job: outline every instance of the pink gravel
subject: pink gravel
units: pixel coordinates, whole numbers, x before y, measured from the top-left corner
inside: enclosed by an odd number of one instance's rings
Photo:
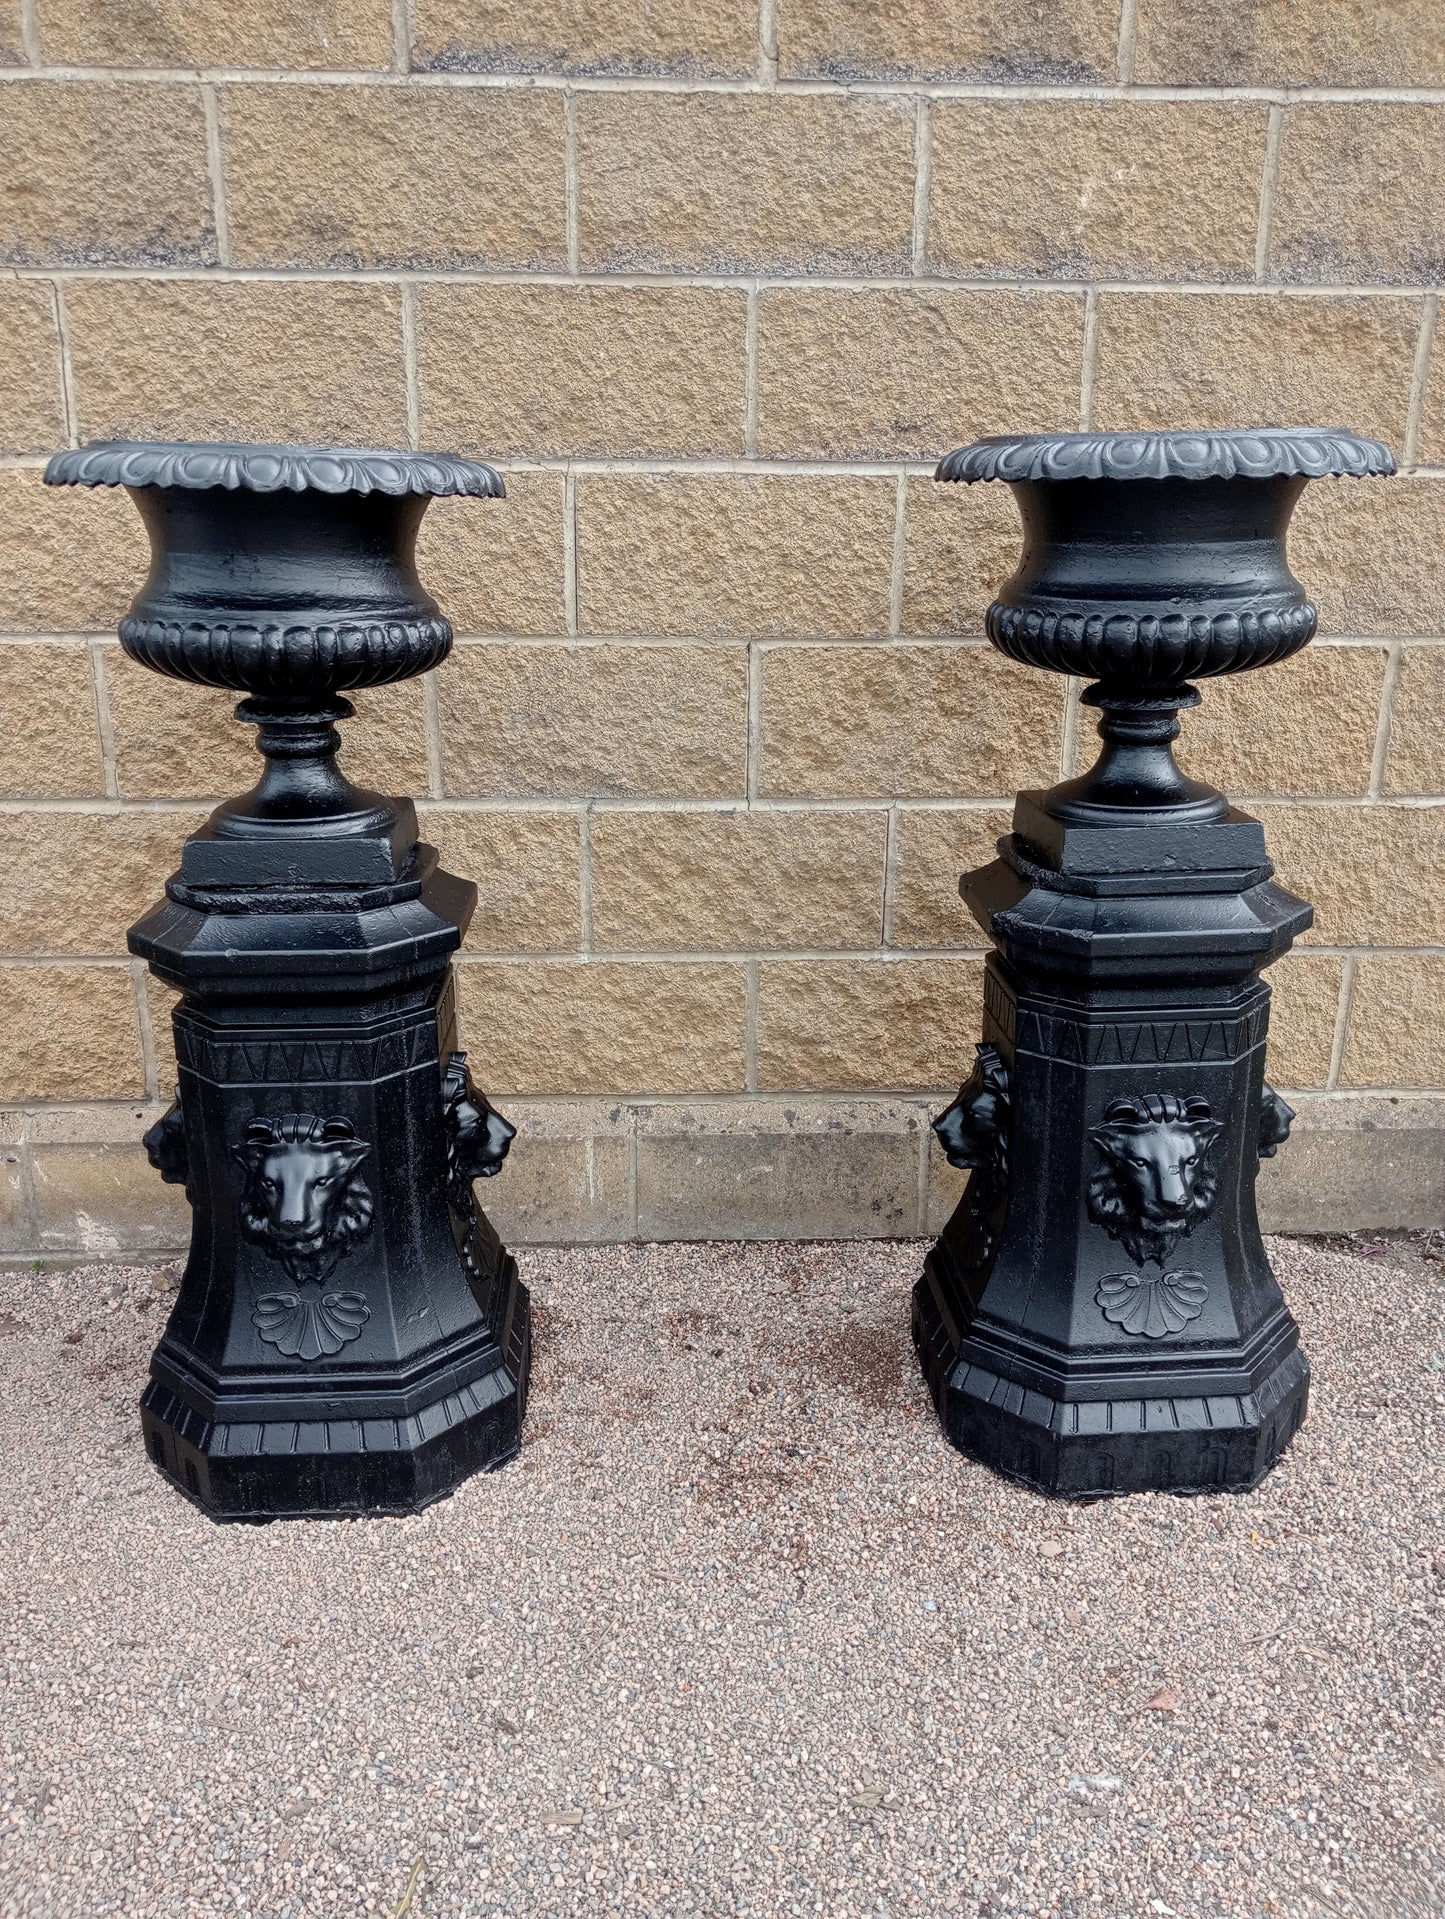
[[[528,1252],[522,1262],[538,1308],[537,1366],[522,1458],[413,1520],[217,1528],[168,1488],[142,1455],[135,1401],[168,1300],[149,1269],[0,1274],[0,1608],[5,1690],[0,1722],[0,1914],[63,1919],[158,1915],[347,1919],[352,1915],[817,1915],[837,1919],[1056,1914],[1072,1919],[1263,1919],[1263,1915],[1438,1915],[1445,1910],[1445,1271],[1407,1244],[1379,1256],[1278,1240],[1272,1250],[1316,1370],[1309,1423],[1277,1472],[1251,1497],[1054,1504],[999,1481],[943,1444],[908,1348],[907,1294],[922,1248],[896,1244],[670,1246]]]

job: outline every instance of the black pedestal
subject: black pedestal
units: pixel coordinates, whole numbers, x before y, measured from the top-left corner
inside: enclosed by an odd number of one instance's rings
[[[416,529],[432,493],[499,494],[492,469],[443,458],[301,449],[116,446],[57,456],[46,476],[54,484],[126,484],[152,537],[153,573],[119,631],[128,654],[161,673],[251,692],[237,716],[258,726],[265,771],[254,791],[221,807],[189,842],[163,901],[130,932],[130,949],[182,995],[173,1019],[179,1075],[176,1103],[145,1140],[162,1177],[186,1184],[194,1225],[185,1276],[141,1403],[146,1447],[159,1469],[218,1521],[413,1512],[518,1451],[529,1374],[528,1299],[513,1262],[473,1198],[472,1179],[499,1171],[514,1132],[472,1086],[457,1041],[451,958],[475,906],[476,888],[443,872],[419,836],[413,804],[354,788],[335,764],[347,688],[393,682],[435,666],[451,647],[451,629],[418,581],[413,558]]]
[[[1052,1494],[1081,1497],[1145,1490],[1243,1491],[1259,1483],[1306,1416],[1309,1369],[1260,1239],[1253,1191],[1259,1161],[1284,1141],[1293,1115],[1264,1079],[1270,992],[1260,975],[1312,921],[1311,908],[1274,884],[1261,828],[1174,764],[1175,713],[1199,700],[1187,678],[1241,670],[1288,656],[1312,637],[1316,615],[1285,563],[1285,525],[1306,479],[1325,472],[1389,473],[1387,451],[1344,435],[1293,434],[1082,436],[984,443],[945,460],[940,478],[1011,483],[1024,516],[1024,561],[988,613],[988,635],[999,649],[1035,667],[1099,676],[1084,699],[1102,710],[1103,754],[1091,773],[1043,793],[1022,793],[998,860],[962,880],[963,897],[995,947],[987,965],[983,1038],[973,1076],[935,1126],[948,1159],[972,1175],[913,1292],[913,1336],[938,1413],[952,1442],[1008,1476]]]

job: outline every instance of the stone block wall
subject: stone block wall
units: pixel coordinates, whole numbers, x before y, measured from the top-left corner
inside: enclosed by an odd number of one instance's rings
[[[1012,790],[1069,772],[1091,745],[1076,686],[1014,668],[982,643],[981,613],[1017,546],[1007,492],[935,488],[931,461],[981,431],[1322,422],[1383,436],[1402,461],[1398,482],[1316,485],[1298,515],[1293,556],[1321,604],[1323,640],[1284,668],[1207,688],[1182,756],[1263,817],[1283,880],[1316,902],[1316,928],[1278,969],[1271,1075],[1303,1113],[1296,1141],[1267,1169],[1266,1210],[1286,1226],[1426,1223],[1439,1213],[1445,1096],[1445,327],[1445,30],[1427,0],[235,0],[0,0],[0,970],[0,1250],[16,1256],[175,1245],[185,1220],[135,1144],[171,1084],[167,999],[125,955],[124,930],[156,894],[188,829],[256,764],[225,696],[157,681],[120,656],[112,628],[144,565],[139,523],[124,496],[43,492],[46,452],[98,436],[235,437],[448,447],[497,459],[508,500],[439,503],[425,524],[425,574],[457,621],[457,651],[429,681],[360,697],[347,760],[370,783],[420,796],[430,836],[483,893],[461,966],[464,1030],[482,1080],[527,1128],[489,1202],[519,1238],[918,1232],[955,1191],[925,1123],[972,1056],[982,957],[955,884],[1005,827]]]

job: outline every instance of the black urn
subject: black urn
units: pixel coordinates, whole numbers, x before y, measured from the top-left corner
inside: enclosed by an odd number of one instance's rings
[[[1103,752],[1090,772],[1043,792],[1021,792],[997,861],[962,878],[962,898],[991,939],[982,1039],[972,1075],[934,1126],[947,1157],[971,1177],[914,1290],[913,1339],[949,1439],[1007,1475],[1049,1493],[1090,1497],[1139,1490],[1245,1490],[1260,1481],[1305,1417],[1309,1369],[1261,1241],[1253,1191],[1259,1161],[1283,1144],[1293,1115],[1264,1078],[1270,992],[1260,975],[1312,921],[1311,908],[1275,884],[1260,824],[1181,771],[1173,757],[1179,711],[1200,701],[1191,681],[1280,662],[1309,642],[1317,614],[1286,562],[1286,527],[1303,487],[1316,476],[1392,474],[1388,450],[1342,431],[1266,431],[993,438],[947,456],[939,480],[1009,483],[1024,521],[1021,563],[986,615],[990,642],[1023,664],[1091,678],[1082,700],[1099,711]]]
[[[48,484],[127,487],[151,538],[151,573],[118,630],[126,653],[161,674],[246,693],[236,716],[257,726],[264,770],[252,791],[219,807],[186,846],[162,901],[129,932],[129,948],[181,994],[173,1019],[179,1078],[176,1101],[145,1141],[161,1177],[184,1184],[194,1213],[189,1261],[141,1403],[145,1445],[158,1468],[218,1520],[412,1512],[517,1451],[529,1369],[528,1302],[513,1262],[474,1199],[472,1179],[499,1171],[514,1131],[472,1085],[457,1039],[451,960],[475,905],[475,887],[440,870],[435,850],[420,841],[414,804],[354,787],[335,763],[349,690],[399,681],[437,666],[451,648],[452,629],[418,579],[413,547],[433,495],[502,496],[493,469],[441,455],[286,447],[112,443],[57,454],[46,468]]]

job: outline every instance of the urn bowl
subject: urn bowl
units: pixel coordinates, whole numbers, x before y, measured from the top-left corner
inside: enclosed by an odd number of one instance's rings
[[[1167,689],[1191,679],[1246,670],[1284,659],[1304,646],[1316,631],[1317,613],[1287,565],[1285,531],[1306,482],[1325,475],[1388,475],[1396,469],[1387,447],[1341,430],[1257,429],[1245,432],[1081,434],[986,439],[945,456],[936,478],[967,483],[1000,480],[1012,487],[1023,519],[1024,543],[1020,565],[988,610],[985,630],[997,649],[1026,664],[1122,687]]]
[[[151,573],[118,628],[122,647],[137,662],[172,677],[270,698],[312,700],[411,677],[438,665],[451,649],[452,628],[419,580],[414,558],[417,530],[430,498],[443,495],[502,496],[504,483],[492,467],[446,455],[258,445],[109,442],[62,452],[45,469],[48,485],[125,486],[143,518],[152,548]]]

